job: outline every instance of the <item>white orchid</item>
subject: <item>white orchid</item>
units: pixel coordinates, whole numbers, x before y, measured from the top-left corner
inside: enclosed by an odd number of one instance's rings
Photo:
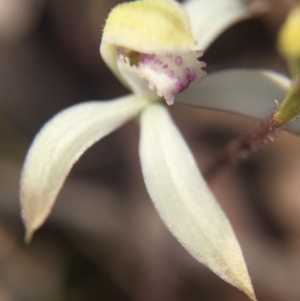
[[[239,0],[191,0],[182,5],[172,0],[143,0],[118,5],[111,11],[105,26],[100,51],[104,60],[123,84],[131,90],[134,94],[110,101],[92,101],[79,104],[66,109],[55,116],[43,127],[36,137],[27,155],[21,178],[21,195],[22,213],[27,231],[27,240],[44,223],[71,168],[86,149],[133,118],[139,116],[141,129],[140,148],[140,157],[143,175],[147,189],[158,212],[170,231],[195,258],[206,265],[223,279],[243,291],[254,301],[255,296],[241,250],[229,222],[207,186],[187,145],[172,120],[162,100],[166,100],[171,105],[177,95],[178,101],[214,109],[226,110],[258,117],[263,110],[252,102],[262,100],[263,104],[271,103],[275,97],[279,97],[284,93],[286,81],[278,75],[265,71],[254,71],[236,70],[217,73],[188,88],[191,83],[201,80],[204,74],[202,68],[205,64],[197,60],[200,55],[221,32],[235,22],[250,16],[248,8]],[[242,105],[231,107],[231,99],[242,95],[241,101]]]

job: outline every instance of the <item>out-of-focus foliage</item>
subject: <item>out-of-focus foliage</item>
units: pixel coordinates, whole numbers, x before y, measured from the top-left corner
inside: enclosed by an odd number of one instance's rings
[[[292,60],[298,60],[300,57],[300,38],[299,40],[300,32],[300,4],[297,4],[291,11],[282,27],[281,31],[279,34],[279,45],[283,54],[287,59]]]
[[[286,124],[292,121],[299,115],[300,111],[300,3],[298,2],[291,10],[286,19],[279,33],[279,48],[283,55],[286,59],[289,65],[292,78],[292,83],[290,88],[282,103],[278,109],[274,117],[282,124]]]

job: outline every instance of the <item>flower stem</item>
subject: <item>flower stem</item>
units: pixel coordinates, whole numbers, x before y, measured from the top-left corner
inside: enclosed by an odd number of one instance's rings
[[[268,119],[259,123],[256,127],[246,134],[231,141],[219,152],[213,162],[203,173],[206,180],[210,180],[219,172],[224,168],[230,166],[235,165],[242,160],[247,158],[273,141],[282,129],[282,124],[274,118],[273,113]]]

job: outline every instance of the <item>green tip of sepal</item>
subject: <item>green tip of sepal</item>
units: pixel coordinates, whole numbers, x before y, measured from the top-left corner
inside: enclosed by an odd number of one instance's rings
[[[26,230],[25,236],[24,238],[24,242],[27,246],[28,245],[31,243],[34,233],[33,231]]]
[[[282,126],[291,122],[300,114],[300,78],[296,78],[298,79],[294,80],[286,96],[278,108],[274,115],[274,119],[279,122]]]
[[[32,233],[26,232],[24,239],[24,241],[25,245],[29,245],[31,241],[33,236]]]

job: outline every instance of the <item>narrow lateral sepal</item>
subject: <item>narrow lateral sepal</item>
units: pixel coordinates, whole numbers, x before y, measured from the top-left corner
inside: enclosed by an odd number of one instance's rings
[[[74,164],[87,149],[102,138],[118,128],[130,119],[138,114],[147,102],[134,96],[127,96],[111,101],[92,101],[75,105],[59,113],[48,122],[44,126],[37,135],[28,151],[22,173],[20,195],[22,211],[22,215],[26,229],[25,241],[29,242],[35,232],[44,222],[50,213],[59,192],[66,178]]]
[[[204,264],[224,280],[241,290],[252,300],[256,300],[246,265],[238,242],[228,220],[209,189],[199,171],[193,156],[186,143],[174,124],[167,110],[160,104],[148,105],[141,115],[141,126],[140,157],[145,184],[153,202],[161,217],[171,232],[194,257]]]

